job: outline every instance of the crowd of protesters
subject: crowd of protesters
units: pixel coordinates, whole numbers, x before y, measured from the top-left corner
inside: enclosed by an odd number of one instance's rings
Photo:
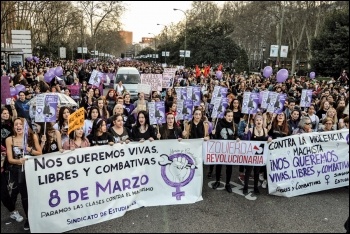
[[[159,64],[136,61],[116,60],[101,62],[95,60],[87,61],[64,61],[56,62],[45,60],[38,63],[34,61],[26,61],[24,68],[8,68],[2,63],[2,82],[10,82],[10,88],[20,84],[25,86],[25,91],[20,91],[9,104],[1,107],[1,150],[2,154],[1,177],[1,201],[10,212],[10,217],[18,222],[25,220],[15,207],[18,193],[20,193],[26,220],[24,228],[29,231],[28,214],[28,199],[25,179],[23,149],[31,156],[98,145],[111,145],[135,141],[140,142],[167,139],[193,139],[198,138],[209,139],[270,141],[277,138],[304,133],[330,131],[349,128],[349,116],[345,109],[349,101],[348,79],[345,71],[337,78],[327,81],[312,80],[307,77],[292,77],[283,83],[278,83],[273,75],[268,78],[255,74],[235,73],[223,70],[223,77],[219,80],[215,75],[215,71],[221,67],[212,68],[208,71],[203,67],[199,72],[194,69],[179,69],[175,74],[173,86],[160,92],[153,92],[149,94],[139,93],[137,100],[131,100],[127,89],[121,85],[116,89],[105,87],[108,91],[103,95],[98,87],[92,87],[88,82],[93,69],[106,73],[115,73],[119,67],[128,66],[136,67],[142,73],[162,73],[164,68]],[[29,100],[39,94],[49,92],[59,92],[70,96],[70,91],[67,85],[80,85],[80,96],[74,100],[86,111],[84,126],[68,134],[68,116],[77,109],[67,106],[60,107],[56,122],[47,123],[46,129],[42,123],[36,123],[34,117],[30,112]],[[287,94],[283,113],[273,115],[260,107],[258,113],[250,116],[242,113],[243,92],[260,92],[266,90]],[[193,109],[193,118],[189,121],[181,121],[177,119],[177,95],[174,88],[181,86],[201,86],[201,103]],[[247,195],[249,179],[253,170],[254,193],[259,195],[258,180],[262,181],[262,188],[268,187],[266,167],[248,166],[240,165],[239,170],[239,180],[244,186],[243,193]],[[217,85],[228,88],[229,105],[224,114],[224,118],[217,120],[216,129],[210,129],[210,124],[216,120],[211,117],[213,107],[210,102],[214,88]],[[165,101],[166,123],[161,126],[151,125],[148,110],[148,102]],[[50,67],[61,66],[64,72],[60,81],[54,79],[50,82],[45,82],[44,75]],[[299,107],[302,89],[313,89],[312,104],[307,108]],[[230,183],[232,172],[232,166],[226,164],[225,190],[232,194]],[[216,165],[216,182],[211,186],[216,190],[220,185],[222,165]],[[25,119],[29,125],[27,145],[22,149]],[[210,166],[207,177],[212,178],[214,166]],[[221,134],[224,130],[227,134]]]

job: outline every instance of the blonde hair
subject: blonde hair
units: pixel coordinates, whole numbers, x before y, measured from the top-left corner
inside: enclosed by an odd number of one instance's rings
[[[325,119],[327,118],[331,118],[333,123],[333,124],[338,123],[337,110],[332,107],[331,107],[327,110],[326,114]],[[335,113],[333,117],[329,117],[329,113],[332,111]]]

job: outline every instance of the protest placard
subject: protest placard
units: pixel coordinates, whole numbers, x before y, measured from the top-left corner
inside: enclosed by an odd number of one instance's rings
[[[162,74],[141,74],[141,84],[147,84],[151,85],[152,89],[152,91],[162,91]]]
[[[300,107],[310,107],[312,100],[312,90],[304,89],[303,88],[301,97],[300,102]]]
[[[68,134],[76,129],[81,128],[84,126],[85,114],[85,110],[82,106],[82,108],[80,108],[71,114],[69,115],[68,120],[69,125],[68,126]]]
[[[59,95],[53,94],[40,94],[36,96],[36,109],[35,122],[56,122],[57,116],[58,96]]]
[[[161,125],[161,124],[166,122],[165,115],[165,105],[164,101],[160,101],[158,102],[149,102],[148,104],[149,116],[150,120],[150,124],[154,124]]]
[[[259,95],[258,93],[244,92],[243,97],[242,109],[242,113],[249,114],[256,114],[257,112],[259,99]]]
[[[219,86],[215,86],[213,92],[210,104],[214,104],[215,99],[218,97],[225,97],[227,96],[227,92],[228,88]]]
[[[173,86],[174,81],[175,77],[175,72],[178,70],[175,68],[164,68],[164,70],[162,76],[162,88],[169,88]]]
[[[80,92],[81,86],[80,84],[78,85],[67,85],[67,87],[70,91],[71,97],[72,99],[76,100],[80,98]]]

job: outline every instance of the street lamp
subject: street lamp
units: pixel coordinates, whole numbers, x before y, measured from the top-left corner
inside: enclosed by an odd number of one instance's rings
[[[180,11],[184,13],[186,21],[185,22],[185,43],[184,48],[185,46],[184,51],[184,67],[185,69],[185,64],[186,50],[186,38],[187,24],[187,16],[186,12],[180,9],[175,8],[172,10],[176,11]]]
[[[160,25],[165,26],[166,41],[165,44],[165,56],[164,54],[165,60],[165,65],[166,63],[166,54],[167,50],[166,52],[167,38],[167,26],[166,25],[157,23],[157,25]]]

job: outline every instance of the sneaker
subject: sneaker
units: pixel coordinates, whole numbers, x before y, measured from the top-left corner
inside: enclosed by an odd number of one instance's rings
[[[208,172],[207,177],[209,179],[213,178],[212,177],[212,173],[210,172]]]
[[[28,218],[24,224],[24,230],[26,231],[30,230],[30,228]]]
[[[259,179],[260,181],[264,181],[264,178],[263,173],[260,173],[259,175]]]
[[[21,216],[17,210],[13,211],[10,215],[10,218],[16,220],[18,222],[22,222],[23,221],[23,217]]]
[[[267,188],[267,180],[264,180],[261,186],[263,187],[261,188],[265,188],[263,189]]]
[[[239,180],[244,186],[244,175],[239,175],[238,180],[239,178]]]

